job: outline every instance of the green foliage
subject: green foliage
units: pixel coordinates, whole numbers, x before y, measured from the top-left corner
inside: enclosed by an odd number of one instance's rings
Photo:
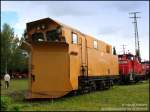
[[[116,55],[116,50],[114,46],[113,49],[113,54]]]
[[[8,110],[8,106],[12,103],[11,102],[10,98],[5,96],[1,96],[1,100],[0,98],[1,102],[1,111],[7,111]]]
[[[19,106],[13,106],[11,110],[12,111],[19,111],[20,110]]]
[[[14,33],[12,28],[7,24],[4,24],[3,27],[3,29],[1,33],[1,72],[4,72],[2,73],[6,72],[7,66],[8,60],[9,62],[9,56],[11,55],[11,51],[10,47],[11,49],[11,44],[10,44],[12,41],[14,37]]]
[[[1,96],[1,111],[19,111],[20,109],[21,108],[17,105],[15,105],[11,106],[13,101],[12,100],[10,97],[6,96]]]
[[[11,28],[8,24],[4,24],[1,32],[1,74],[3,74],[7,72],[14,71],[22,71],[27,69],[27,58],[24,54],[23,55],[24,51],[20,49],[20,44],[23,40],[24,39],[19,40],[18,36],[16,36],[15,37],[13,28]]]

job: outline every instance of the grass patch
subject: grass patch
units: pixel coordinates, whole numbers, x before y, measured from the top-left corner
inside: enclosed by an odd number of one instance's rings
[[[148,108],[149,100],[149,85],[148,81],[147,81],[133,85],[129,85],[115,86],[109,90],[102,91],[98,91],[82,95],[75,96],[69,97],[65,97],[54,100],[42,101],[27,101],[23,100],[24,98],[25,92],[27,89],[27,80],[13,80],[12,79],[9,90],[4,88],[4,83],[2,80],[1,95],[2,96],[6,96],[12,99],[12,103],[9,108],[12,109],[18,109],[24,111],[61,111],[59,110],[68,111],[66,110],[71,111],[99,111],[105,108],[111,107],[112,108],[119,108],[124,106],[130,106],[126,104],[135,104],[139,105],[144,104],[144,107]]]

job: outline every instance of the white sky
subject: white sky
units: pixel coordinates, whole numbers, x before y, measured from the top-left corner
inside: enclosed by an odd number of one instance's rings
[[[82,1],[72,1],[68,2],[62,1],[31,1],[1,1],[1,15],[2,15],[7,12],[14,12],[17,16],[15,21],[11,23],[11,27],[15,28],[15,32],[20,38],[26,26],[26,23],[29,22],[39,19],[49,17],[65,24],[73,27],[79,30],[84,33],[91,35],[100,40],[102,40],[116,47],[117,53],[121,53],[122,49],[122,44],[128,45],[126,47],[126,51],[128,50],[133,53],[135,52],[134,49],[134,28],[132,22],[133,20],[129,18],[129,12],[137,11],[142,13],[138,14],[138,16],[142,17],[138,20],[138,26],[140,42],[141,54],[142,59],[149,59],[149,2],[147,1],[123,1],[125,2],[117,1]],[[7,18],[10,22],[11,17],[8,14]],[[1,23],[6,22],[8,22],[3,19],[1,19]]]

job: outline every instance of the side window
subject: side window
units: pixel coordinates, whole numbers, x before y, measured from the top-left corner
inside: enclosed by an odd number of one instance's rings
[[[72,34],[72,42],[73,44],[77,44],[78,38],[77,34],[73,33]]]
[[[97,49],[98,47],[97,41],[95,39],[93,42],[93,47]]]

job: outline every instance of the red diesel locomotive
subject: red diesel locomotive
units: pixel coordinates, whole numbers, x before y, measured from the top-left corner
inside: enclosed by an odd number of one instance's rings
[[[124,54],[118,55],[119,64],[119,68],[120,80],[122,83],[137,82],[140,81],[140,80],[145,78],[146,74],[145,76],[144,70],[145,70],[142,65],[137,56],[130,53],[126,54]]]
[[[150,62],[148,61],[143,61],[142,64],[143,69],[143,73],[146,74],[146,77],[144,78],[149,79],[150,77]]]

